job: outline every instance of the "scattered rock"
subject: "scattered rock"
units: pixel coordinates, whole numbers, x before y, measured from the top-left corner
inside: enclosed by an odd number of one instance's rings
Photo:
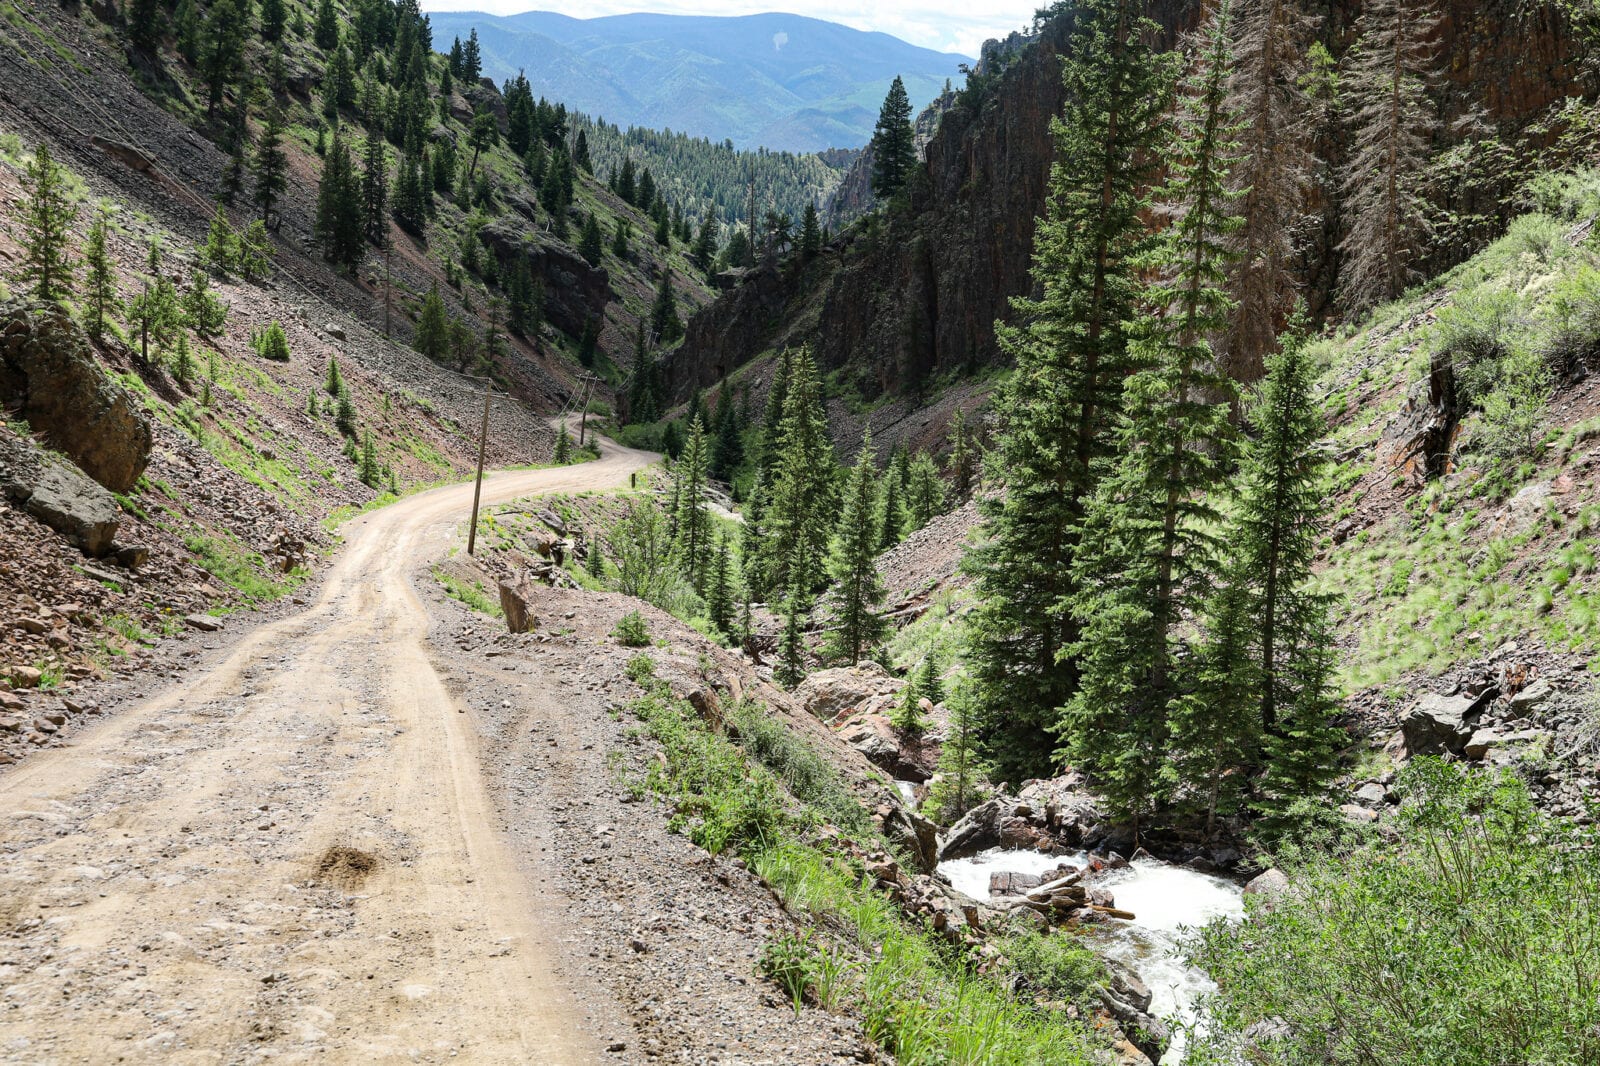
[[[857,709],[870,698],[897,693],[904,685],[879,664],[868,661],[854,666],[817,671],[806,678],[795,691],[795,697],[816,717],[830,721]]]
[[[1387,790],[1383,785],[1373,782],[1369,782],[1358,788],[1354,793],[1354,797],[1357,804],[1370,809],[1378,808],[1386,802]]]
[[[1401,727],[1405,740],[1406,751],[1411,756],[1453,753],[1458,754],[1473,730],[1469,722],[1481,697],[1464,696],[1446,696],[1430,693],[1423,695],[1402,720]]]
[[[37,688],[41,683],[43,676],[41,671],[32,667],[19,665],[10,667],[8,672],[12,684],[19,688]]]
[[[1509,698],[1508,705],[1514,715],[1523,716],[1543,705],[1556,693],[1548,679],[1539,678]]]
[[[142,566],[149,560],[149,548],[142,545],[113,545],[116,560],[119,565],[129,570],[135,570]]]
[[[185,616],[184,620],[185,624],[201,632],[215,632],[222,629],[222,622],[214,616],[198,613]]]
[[[1540,743],[1551,735],[1544,731],[1535,729],[1504,732],[1491,728],[1483,728],[1474,732],[1464,745],[1463,753],[1470,759],[1482,759],[1503,751],[1510,755],[1510,749],[1523,748]]]

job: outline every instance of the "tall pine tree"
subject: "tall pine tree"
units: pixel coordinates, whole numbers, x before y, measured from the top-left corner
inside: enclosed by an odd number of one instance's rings
[[[1160,164],[1172,78],[1169,62],[1145,43],[1155,35],[1136,0],[1084,0],[1062,65],[1067,104],[1052,128],[1057,156],[1051,172],[1048,212],[1035,231],[1032,274],[1041,296],[1014,300],[1017,324],[998,328],[1000,343],[1017,367],[997,398],[996,473],[1008,491],[985,502],[982,541],[967,559],[980,593],[969,654],[973,700],[999,708],[984,737],[999,773],[1009,780],[1048,775],[1053,764],[1051,734],[1059,712],[1076,691],[1077,666],[1064,652],[1077,642],[1077,628],[1064,609],[1073,586],[1069,578],[1085,507],[1113,445],[1124,379],[1131,367],[1125,323],[1135,316],[1139,268],[1152,243],[1143,223],[1148,184]]]
[[[1193,682],[1180,671],[1181,624],[1211,597],[1219,566],[1217,490],[1230,457],[1230,382],[1220,371],[1209,339],[1226,329],[1233,307],[1225,291],[1230,239],[1240,223],[1230,204],[1227,179],[1238,152],[1239,120],[1228,107],[1226,88],[1232,65],[1229,0],[1221,0],[1199,34],[1197,63],[1180,96],[1166,185],[1157,198],[1162,213],[1173,218],[1153,259],[1145,313],[1137,320],[1133,351],[1137,368],[1126,382],[1115,460],[1088,507],[1072,575],[1078,590],[1069,602],[1082,637],[1072,651],[1081,662],[1081,686],[1062,714],[1064,745],[1075,766],[1087,771],[1115,811],[1132,818],[1136,836],[1141,822],[1168,794],[1169,721],[1173,704]]]
[[[1344,176],[1347,234],[1340,247],[1345,256],[1340,293],[1348,304],[1357,308],[1399,297],[1418,275],[1417,264],[1425,250],[1429,233],[1426,180],[1438,114],[1428,92],[1437,64],[1436,30],[1440,19],[1425,5],[1405,0],[1369,0],[1360,18],[1361,36],[1347,59],[1349,69],[1342,80],[1351,107],[1354,144]]]
[[[912,108],[902,78],[896,75],[885,98],[870,144],[872,156],[872,189],[877,198],[889,200],[903,189],[917,161],[911,120]]]
[[[876,568],[878,530],[876,516],[878,502],[877,473],[869,432],[864,438],[857,460],[850,472],[843,494],[843,506],[835,534],[829,573],[835,582],[836,624],[828,635],[826,655],[853,666],[883,641],[888,626],[877,610],[886,594]]]
[[[709,458],[709,445],[700,417],[691,420],[688,437],[674,470],[678,502],[676,518],[676,554],[680,566],[690,579],[697,592],[704,592],[711,553],[711,520],[705,504]]]
[[[47,145],[41,143],[23,171],[22,185],[26,195],[22,208],[22,229],[23,263],[19,278],[32,285],[34,298],[44,301],[57,301],[70,296],[75,279],[76,269],[71,252],[72,245],[71,228],[77,216],[77,209],[72,199],[64,169],[55,162]]]

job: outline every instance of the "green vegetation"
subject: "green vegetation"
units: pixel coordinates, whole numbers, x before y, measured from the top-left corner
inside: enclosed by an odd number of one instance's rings
[[[293,590],[307,576],[301,571],[284,575],[276,574],[260,555],[249,551],[228,534],[196,532],[184,537],[185,548],[194,555],[199,566],[238,594],[240,602],[247,606],[256,606],[273,601]]]
[[[905,1064],[1071,1066],[1099,1061],[1091,1037],[1062,1010],[1044,1007],[1008,990],[1000,973],[978,974],[972,961],[951,950],[930,931],[914,928],[837,847],[803,843],[803,829],[826,815],[789,794],[774,773],[731,740],[710,731],[687,702],[673,699],[665,684],[655,681],[653,665],[628,669],[647,691],[632,707],[650,736],[661,744],[666,763],[649,760],[641,789],[673,805],[672,826],[709,852],[737,851],[773,890],[803,929],[768,944],[757,967],[800,1009],[810,1002],[823,1009],[860,1012],[866,1036]],[[1067,943],[1035,946],[1020,935],[1005,942],[1025,960],[1024,972],[1055,998],[1085,1000],[1098,971],[1086,949]],[[853,798],[825,780],[810,784],[810,793],[828,805],[854,804]],[[754,704],[740,714],[766,716]],[[776,761],[793,766],[792,754]],[[798,740],[779,743],[790,751]]]
[[[491,597],[481,581],[474,580],[469,582],[441,566],[434,569],[435,576],[448,595],[476,612],[495,618],[503,618],[503,613],[497,599]]]
[[[1512,1062],[1575,1066],[1600,1059],[1600,851],[1594,830],[1537,812],[1525,786],[1510,776],[1495,778],[1423,759],[1406,770],[1397,787],[1406,794],[1395,843],[1370,843],[1344,849],[1309,845],[1281,856],[1294,889],[1269,901],[1258,898],[1243,926],[1221,925],[1206,930],[1193,955],[1222,986],[1212,1013],[1220,1029],[1189,1058],[1196,1063],[1233,1063],[1248,1045],[1248,1060],[1270,1066],[1345,1066],[1405,1062],[1484,1066]]]
[[[641,614],[635,609],[622,617],[612,632],[612,636],[621,646],[638,648],[649,646],[651,639],[647,624]]]

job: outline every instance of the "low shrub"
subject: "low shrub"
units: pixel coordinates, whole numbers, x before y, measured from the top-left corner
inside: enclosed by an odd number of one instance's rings
[[[638,610],[630,612],[622,617],[612,632],[612,636],[622,647],[645,647],[650,644],[651,638],[647,624]]]
[[[1600,838],[1593,829],[1540,812],[1518,779],[1471,772],[1433,760],[1420,760],[1404,772],[1397,786],[1407,796],[1397,820],[1398,843],[1375,842],[1348,849],[1306,847],[1279,859],[1295,888],[1266,905],[1254,899],[1247,921],[1206,929],[1194,950],[1194,961],[1212,973],[1221,989],[1213,1007],[1214,1029],[1190,1052],[1190,1063],[1254,1062],[1269,1066],[1360,1066],[1403,1062],[1458,1066],[1496,1066],[1507,1063],[1573,1066],[1600,1061]]]

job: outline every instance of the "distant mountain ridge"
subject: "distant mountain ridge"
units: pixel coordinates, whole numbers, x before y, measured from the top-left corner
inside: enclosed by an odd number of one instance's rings
[[[860,147],[870,139],[879,106],[893,77],[901,76],[917,109],[936,97],[969,57],[917,47],[884,33],[868,32],[798,15],[774,13],[732,17],[632,14],[581,19],[553,12],[534,11],[502,17],[473,12],[430,12],[436,41],[441,48],[477,28],[485,73],[499,82],[523,69],[536,94],[625,127],[667,128],[716,140],[732,140],[737,147],[801,152]]]

